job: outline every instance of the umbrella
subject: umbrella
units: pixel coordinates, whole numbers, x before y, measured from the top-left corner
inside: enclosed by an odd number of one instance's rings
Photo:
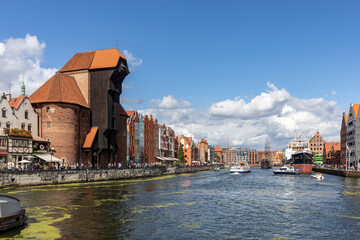
[[[35,156],[31,155],[28,155],[24,156],[24,158],[37,158]]]
[[[28,160],[23,160],[19,161],[19,163],[30,163],[30,161]]]

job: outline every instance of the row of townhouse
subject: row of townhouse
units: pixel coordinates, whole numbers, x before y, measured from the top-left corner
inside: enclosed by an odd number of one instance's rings
[[[178,145],[174,130],[164,124],[158,124],[157,119],[153,119],[152,115],[148,116],[144,116],[136,111],[132,110],[133,111],[125,111],[128,116],[127,125],[127,164],[135,164],[139,163],[141,164],[145,163],[152,164],[162,162],[171,162],[176,161]]]
[[[360,166],[360,119],[359,110],[360,104],[350,104],[350,106],[348,114],[344,113],[343,114],[342,122],[340,132],[341,148],[340,153],[340,157],[341,165],[346,165],[351,168],[355,168],[359,170]]]

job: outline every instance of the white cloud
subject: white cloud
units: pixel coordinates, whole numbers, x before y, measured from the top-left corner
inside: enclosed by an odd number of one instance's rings
[[[334,89],[332,92],[332,95],[336,95],[336,91]]]
[[[151,107],[156,108],[172,109],[185,108],[189,108],[192,106],[191,103],[185,100],[180,99],[180,100],[175,99],[172,95],[167,95],[169,96],[164,96],[162,100],[158,99],[154,99],[150,100],[151,106]]]
[[[30,95],[55,73],[57,69],[53,68],[43,68],[40,66],[43,56],[43,52],[46,46],[45,42],[41,42],[36,38],[38,37],[27,34],[25,38],[11,38],[3,40],[0,44],[0,88],[2,92],[9,92],[9,84],[11,84],[11,91],[13,96],[19,95],[21,90],[20,88],[22,81],[22,75],[24,78],[27,95]]]
[[[132,71],[136,69],[134,68],[141,66],[143,62],[143,60],[139,58],[136,58],[132,53],[127,50],[124,50],[123,53],[127,60],[128,66],[129,66],[129,70]]]
[[[336,102],[332,101],[327,101],[322,98],[306,99],[300,99],[293,96],[284,89],[278,89],[272,84],[268,82],[268,89],[247,101],[241,98],[229,99],[212,104],[209,108],[205,109],[185,108],[179,108],[179,101],[170,95],[160,100],[152,100],[153,108],[142,110],[142,114],[151,114],[158,119],[160,123],[164,123],[174,129],[177,135],[183,134],[194,137],[196,141],[206,138],[210,144],[215,145],[226,146],[228,136],[232,146],[242,146],[255,147],[258,149],[263,149],[266,138],[271,141],[271,149],[283,149],[290,140],[295,136],[295,132],[299,133],[301,128],[303,138],[311,138],[318,130],[326,141],[339,141],[339,134],[343,109],[339,108]]]

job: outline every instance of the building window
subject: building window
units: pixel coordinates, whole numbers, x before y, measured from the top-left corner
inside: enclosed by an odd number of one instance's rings
[[[10,130],[10,123],[6,123],[6,128],[9,128]]]
[[[21,129],[25,129],[25,123],[22,123],[21,125]]]
[[[6,118],[6,109],[2,109],[2,117],[5,118]]]
[[[28,124],[28,129],[31,133],[31,124]]]
[[[29,119],[28,116],[28,111],[26,109],[25,114],[25,119]]]
[[[47,128],[51,128],[51,122],[47,122]]]

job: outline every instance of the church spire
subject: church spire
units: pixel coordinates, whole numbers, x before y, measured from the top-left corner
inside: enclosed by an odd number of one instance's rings
[[[24,79],[24,75],[22,75],[22,78],[23,82],[22,80],[21,91],[21,96],[24,97],[25,95],[25,88]]]

